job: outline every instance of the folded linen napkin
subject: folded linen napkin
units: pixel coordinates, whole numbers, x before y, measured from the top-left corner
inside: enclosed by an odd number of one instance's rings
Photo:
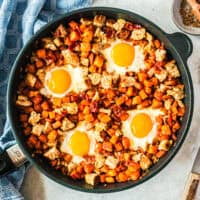
[[[6,114],[6,91],[8,76],[13,63],[18,53],[21,48],[31,36],[34,33],[42,26],[47,22],[61,14],[77,8],[84,7],[92,3],[92,0],[0,0],[0,153],[6,148],[14,144],[15,141],[11,132],[8,120]],[[25,166],[22,166],[20,169],[0,179],[0,200],[20,200],[24,199],[18,190],[19,190],[22,183],[25,172]]]

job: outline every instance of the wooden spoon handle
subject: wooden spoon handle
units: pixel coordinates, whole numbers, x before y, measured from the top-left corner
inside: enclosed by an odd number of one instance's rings
[[[195,200],[195,196],[197,191],[198,186],[200,182],[200,174],[192,173],[190,173],[190,174],[187,181],[183,195],[182,199],[180,200]]]

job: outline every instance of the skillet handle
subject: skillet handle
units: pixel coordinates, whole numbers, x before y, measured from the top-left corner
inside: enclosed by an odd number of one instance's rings
[[[8,173],[14,170],[22,165],[26,162],[26,158],[22,152],[17,144],[15,144],[9,148],[1,154],[0,155],[0,177],[7,174]]]
[[[193,49],[193,45],[191,39],[186,35],[180,32],[175,32],[177,33],[170,34],[166,34],[167,38],[173,43],[171,44],[174,44],[179,53],[184,60],[187,60],[188,58],[192,53]]]

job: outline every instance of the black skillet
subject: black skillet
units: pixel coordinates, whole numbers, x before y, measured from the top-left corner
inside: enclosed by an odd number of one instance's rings
[[[100,7],[92,7],[78,10],[65,14],[61,17],[49,23],[39,30],[27,43],[20,52],[12,68],[9,79],[7,94],[8,115],[14,136],[15,136],[18,146],[14,146],[3,153],[0,157],[0,175],[2,175],[14,168],[13,161],[17,167],[27,158],[39,171],[58,183],[71,188],[82,191],[87,192],[102,193],[119,191],[133,187],[146,181],[157,174],[160,171],[169,163],[179,150],[188,132],[192,118],[193,110],[193,89],[192,82],[189,70],[188,71],[187,60],[192,52],[192,42],[185,34],[179,33],[168,34],[162,30],[153,23],[146,19],[136,14],[129,11],[114,8]],[[186,106],[186,112],[182,121],[181,127],[178,133],[178,138],[176,143],[160,161],[152,167],[147,175],[138,181],[131,181],[123,183],[106,184],[101,184],[94,187],[88,185],[82,181],[75,181],[68,177],[61,174],[61,172],[53,170],[43,158],[31,156],[32,152],[27,145],[18,122],[18,115],[15,104],[17,87],[20,80],[20,68],[25,65],[29,56],[30,55],[36,41],[43,37],[47,36],[51,32],[60,24],[66,24],[71,20],[78,20],[82,17],[86,17],[88,18],[93,17],[98,14],[102,14],[107,16],[107,17],[116,19],[121,18],[143,25],[151,33],[157,37],[163,42],[173,58],[175,59],[178,65],[185,88],[185,95],[184,102]]]

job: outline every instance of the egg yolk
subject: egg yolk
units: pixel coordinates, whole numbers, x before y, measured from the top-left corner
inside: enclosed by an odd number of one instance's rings
[[[111,56],[115,64],[121,67],[127,67],[131,65],[134,59],[134,47],[129,44],[125,43],[118,43],[120,44],[117,44],[112,48],[111,52]]]
[[[148,115],[144,113],[138,113],[140,114],[136,114],[132,120],[131,125],[131,130],[133,135],[139,138],[143,138],[147,136],[151,130],[153,126],[153,123],[149,115]]]
[[[71,151],[72,149],[73,154],[80,156],[83,156],[88,154],[90,147],[90,140],[87,134],[83,132],[79,131],[75,131],[71,137],[70,136],[69,144]]]
[[[59,69],[51,71],[50,76],[50,77],[47,81],[47,85],[50,91],[52,91],[52,92],[57,94],[61,94],[68,90],[70,86],[71,82],[71,77],[70,75],[66,70],[62,69]]]

